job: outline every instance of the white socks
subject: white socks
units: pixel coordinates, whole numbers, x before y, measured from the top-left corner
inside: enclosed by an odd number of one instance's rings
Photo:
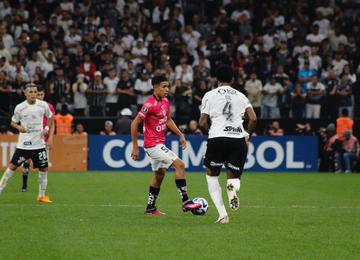
[[[215,206],[216,207],[220,217],[221,218],[228,215],[225,208],[222,197],[222,190],[219,183],[219,176],[210,176],[206,175],[206,177],[208,185],[208,189],[211,197]]]
[[[9,179],[13,176],[14,171],[10,170],[12,169],[7,168],[2,177],[0,181],[0,194],[3,191],[7,184]]]
[[[42,197],[46,196],[45,195],[46,190],[47,186],[47,172],[48,171],[44,172],[39,171],[39,195],[37,196]]]
[[[234,191],[237,192],[241,191],[240,190],[241,183],[239,178],[233,178],[231,179],[227,179],[227,186],[231,185],[232,186]]]

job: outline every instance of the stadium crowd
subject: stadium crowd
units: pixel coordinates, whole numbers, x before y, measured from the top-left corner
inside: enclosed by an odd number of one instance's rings
[[[259,118],[270,119],[286,118],[303,119],[328,119],[334,122],[345,108],[350,118],[359,118],[360,95],[358,78],[360,71],[360,18],[358,1],[337,1],[333,0],[297,1],[282,0],[266,1],[244,0],[156,0],[78,0],[40,0],[36,1],[18,0],[1,0],[0,5],[0,116],[10,116],[15,106],[24,99],[22,88],[29,81],[45,87],[47,93],[46,100],[53,104],[59,114],[70,114],[75,117],[89,116],[112,117],[117,116],[127,107],[133,116],[152,92],[150,80],[153,75],[165,74],[171,83],[172,112],[177,124],[186,126],[189,133],[202,134],[196,125],[202,98],[207,91],[215,87],[214,71],[221,64],[231,64],[236,78],[233,86],[248,96]],[[274,122],[271,127],[279,128],[278,123]]]

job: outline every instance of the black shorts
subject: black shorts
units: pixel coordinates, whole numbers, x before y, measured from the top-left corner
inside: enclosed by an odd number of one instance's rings
[[[236,176],[240,176],[243,170],[247,155],[247,151],[248,149],[246,143],[245,138],[236,138],[220,137],[208,139],[207,148],[204,161],[204,165],[211,170],[213,174],[219,174],[221,169],[224,164],[226,169],[232,172]]]
[[[20,149],[16,148],[15,152],[11,160],[11,163],[17,166],[19,166],[25,161],[28,159],[31,159],[33,163],[33,168],[47,168],[48,166],[48,159],[47,150],[44,148],[33,150],[28,150]]]

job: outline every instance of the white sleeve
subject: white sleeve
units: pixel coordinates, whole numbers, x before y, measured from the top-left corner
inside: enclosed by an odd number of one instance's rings
[[[207,114],[208,115],[210,114],[210,110],[209,97],[207,94],[205,94],[202,100],[201,107],[201,113]]]
[[[250,100],[246,98],[246,104],[245,109],[251,107],[252,107],[252,105],[250,101],[248,101]]]
[[[19,123],[21,118],[20,113],[18,107],[19,106],[16,106],[14,112],[14,113],[11,120],[13,121],[11,122],[18,123]]]

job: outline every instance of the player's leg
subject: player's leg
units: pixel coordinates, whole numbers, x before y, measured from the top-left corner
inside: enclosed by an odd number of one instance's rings
[[[208,186],[208,190],[211,198],[218,212],[219,217],[216,223],[224,224],[229,222],[228,214],[225,208],[222,196],[222,191],[221,187],[219,183],[219,177],[222,165],[223,165],[222,145],[218,138],[208,139],[207,150],[205,155],[204,164],[206,167],[206,178]]]
[[[227,169],[227,184],[226,189],[229,201],[229,205],[232,210],[238,210],[240,206],[240,201],[237,194],[240,190],[241,184],[241,177],[247,155],[247,147],[246,142],[244,138],[238,139],[232,141],[229,145],[229,153],[225,165]]]
[[[22,183],[22,192],[26,192],[27,191],[27,187],[29,171],[30,164],[30,160],[26,160],[23,164],[22,166],[23,166]]]
[[[48,181],[48,164],[47,153],[45,148],[41,149],[40,149],[32,151],[32,157],[33,167],[39,169],[39,173],[38,177],[39,183],[39,191],[37,199],[38,203],[39,202],[51,203],[52,202],[48,196],[46,196],[46,193]]]
[[[8,167],[3,174],[1,179],[0,180],[0,195],[2,192],[5,188],[9,180],[13,175],[18,166],[12,163],[10,163]]]
[[[166,214],[160,211],[156,209],[156,201],[160,191],[161,184],[164,178],[165,174],[165,169],[163,168],[159,168],[153,172],[153,175],[150,184],[149,191],[149,195],[146,209],[145,214],[160,215],[164,215]]]
[[[27,155],[25,150],[17,149],[16,149],[14,154],[13,155],[8,167],[5,171],[0,181],[0,193],[4,190],[9,180],[13,175],[18,166],[20,166],[26,159]]]
[[[183,162],[183,161],[176,157],[176,159],[172,162],[171,166],[175,168],[175,180],[176,186],[182,200],[183,205],[182,209],[184,212],[200,208],[202,206],[198,203],[193,203],[189,198],[187,191],[187,185],[185,175],[185,166]]]

